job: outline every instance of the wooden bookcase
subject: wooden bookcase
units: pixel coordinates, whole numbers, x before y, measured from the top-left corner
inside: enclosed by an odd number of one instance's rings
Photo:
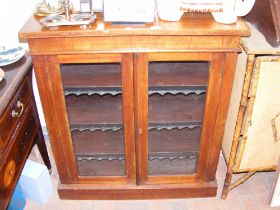
[[[129,199],[174,198],[215,196],[217,188],[215,176],[228,106],[240,36],[248,34],[247,26],[240,20],[235,24],[228,26],[215,23],[210,15],[187,15],[179,22],[170,22],[160,21],[158,25],[151,24],[135,26],[114,25],[102,22],[102,17],[98,15],[97,22],[87,29],[76,27],[65,27],[48,29],[42,28],[34,17],[30,18],[20,33],[20,37],[27,39],[33,59],[35,71],[52,147],[60,178],[58,191],[61,198],[70,199]]]

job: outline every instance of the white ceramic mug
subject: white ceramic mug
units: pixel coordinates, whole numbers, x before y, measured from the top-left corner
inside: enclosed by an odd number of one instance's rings
[[[160,19],[168,21],[179,21],[182,16],[184,12],[181,9],[181,0],[157,0],[157,9]]]
[[[237,21],[237,17],[240,16],[244,16],[248,14],[251,10],[252,9],[255,2],[255,0],[223,0],[223,12],[213,12],[212,14],[215,20],[216,21],[220,23],[227,24],[235,23]]]

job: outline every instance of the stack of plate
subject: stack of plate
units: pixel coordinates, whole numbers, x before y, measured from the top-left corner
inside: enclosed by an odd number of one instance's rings
[[[13,63],[17,61],[25,55],[25,51],[22,47],[18,47],[16,48],[12,48],[8,49],[0,50],[0,66],[5,66]]]

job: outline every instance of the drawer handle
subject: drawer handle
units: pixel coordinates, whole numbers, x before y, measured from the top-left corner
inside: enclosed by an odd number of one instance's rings
[[[18,117],[19,118],[22,114],[24,110],[24,106],[22,102],[19,100],[18,100],[16,105],[19,110],[20,108],[20,110],[18,113],[16,110],[12,110],[12,114],[11,112],[13,118]]]

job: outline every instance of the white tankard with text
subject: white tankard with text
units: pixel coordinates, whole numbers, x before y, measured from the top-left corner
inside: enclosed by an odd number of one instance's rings
[[[215,20],[216,21],[220,23],[229,24],[234,23],[237,21],[237,17],[240,16],[244,16],[248,14],[251,10],[252,9],[255,2],[255,0],[223,0],[223,11],[221,12],[212,12],[212,14]]]

